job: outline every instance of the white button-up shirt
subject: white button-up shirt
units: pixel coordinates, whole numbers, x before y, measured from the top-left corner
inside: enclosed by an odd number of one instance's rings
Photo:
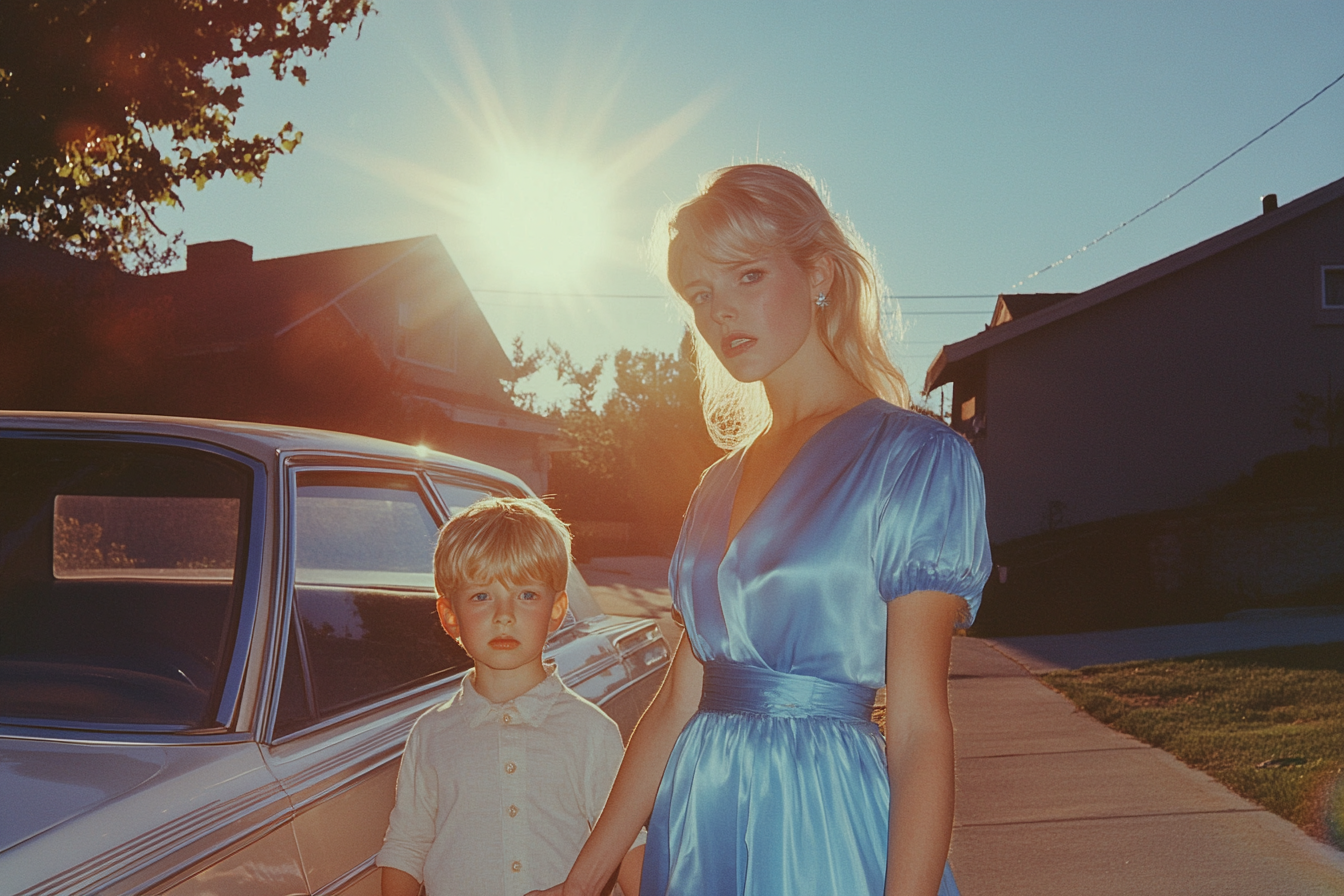
[[[474,670],[465,677],[460,691],[447,702],[425,712],[412,728],[398,777],[396,802],[377,864],[402,870],[425,883],[428,896],[517,896],[563,882],[603,807],[624,752],[618,728],[600,709],[564,685],[551,665],[546,679],[525,694],[504,704],[493,704],[474,690]]]

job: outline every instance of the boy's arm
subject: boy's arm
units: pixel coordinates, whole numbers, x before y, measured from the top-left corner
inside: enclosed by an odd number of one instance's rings
[[[670,669],[655,699],[641,719],[632,736],[606,806],[596,827],[588,839],[564,884],[544,891],[547,895],[582,896],[599,893],[616,873],[640,830],[650,816],[663,772],[680,733],[698,708],[703,680],[703,666],[693,653],[683,633]]]
[[[411,896],[418,894],[426,856],[437,834],[436,826],[438,793],[438,782],[432,766],[424,760],[422,742],[425,732],[418,720],[409,736],[398,774],[395,799],[383,845],[377,857],[377,864],[383,868],[383,893],[388,894],[389,872],[396,872],[414,883],[415,890],[392,889],[391,893],[409,892]]]
[[[397,868],[389,867],[382,867],[381,872],[381,896],[419,896],[421,889],[421,883],[408,873]]]

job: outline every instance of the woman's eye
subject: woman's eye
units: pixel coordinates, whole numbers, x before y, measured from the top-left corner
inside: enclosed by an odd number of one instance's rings
[[[757,282],[762,279],[764,275],[763,271],[753,269],[745,272],[742,276],[741,281],[745,283],[752,283]]]
[[[709,300],[709,294],[706,292],[696,292],[686,296],[686,301],[693,306],[705,305]]]

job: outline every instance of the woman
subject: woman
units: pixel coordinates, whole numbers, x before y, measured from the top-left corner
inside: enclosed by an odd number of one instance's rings
[[[812,896],[819,894],[951,894],[957,891],[946,863],[953,815],[953,750],[946,681],[953,628],[970,624],[990,565],[979,468],[967,443],[942,424],[904,409],[909,391],[881,345],[878,277],[805,179],[776,166],[744,165],[721,170],[669,223],[668,278],[694,316],[705,417],[718,442],[735,450],[707,471],[691,502],[670,571],[674,605],[686,628],[667,678],[633,735],[607,807],[561,889],[565,895],[599,893],[647,818],[649,831],[641,894]],[[887,686],[886,740],[869,719],[877,687]]]

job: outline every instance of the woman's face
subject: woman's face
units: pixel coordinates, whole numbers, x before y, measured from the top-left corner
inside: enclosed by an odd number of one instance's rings
[[[697,329],[733,377],[743,382],[763,380],[790,361],[810,336],[814,336],[815,297],[821,277],[798,266],[787,253],[775,251],[742,263],[714,263],[693,252],[685,259],[682,297],[693,309]]]

